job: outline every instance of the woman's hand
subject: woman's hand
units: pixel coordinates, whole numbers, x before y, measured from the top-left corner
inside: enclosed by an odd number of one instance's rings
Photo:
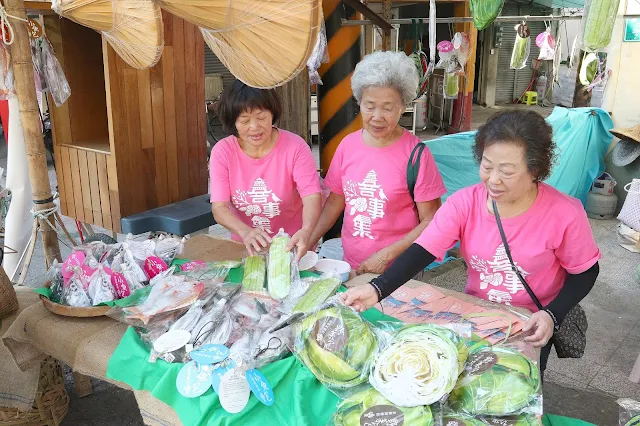
[[[387,269],[388,265],[391,260],[391,256],[388,255],[385,249],[383,249],[369,256],[366,260],[362,262],[356,270],[356,274],[359,275],[366,273],[372,273],[381,274]]]
[[[535,347],[542,347],[546,345],[553,335],[554,329],[554,322],[551,316],[545,311],[539,311],[533,314],[523,329],[523,332],[533,331],[533,334],[524,338],[526,342],[530,343]]]
[[[346,292],[341,294],[341,298],[346,305],[352,307],[359,312],[363,312],[376,304],[379,300],[377,290],[370,284],[364,284],[349,288]]]
[[[272,240],[266,231],[259,228],[248,228],[239,234],[248,251],[250,256],[260,253],[269,246]]]
[[[289,251],[295,247],[297,249],[296,258],[296,262],[299,262],[302,257],[306,254],[310,245],[310,238],[311,230],[305,229],[299,229],[291,238],[289,242],[286,247],[286,250]]]

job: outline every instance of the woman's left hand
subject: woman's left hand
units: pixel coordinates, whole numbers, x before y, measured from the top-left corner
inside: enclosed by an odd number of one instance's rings
[[[545,311],[539,311],[533,314],[523,329],[523,332],[533,331],[533,334],[524,338],[526,342],[530,343],[535,347],[542,347],[546,345],[553,335],[554,329],[554,322],[551,316]]]
[[[311,231],[304,229],[299,229],[291,238],[289,242],[286,247],[286,250],[289,251],[295,247],[297,249],[296,256],[296,262],[299,262],[302,257],[306,254],[310,245],[310,237]]]
[[[370,273],[381,274],[386,270],[391,259],[386,253],[384,249],[373,254],[360,264],[356,271],[356,274],[359,275],[366,273]]]

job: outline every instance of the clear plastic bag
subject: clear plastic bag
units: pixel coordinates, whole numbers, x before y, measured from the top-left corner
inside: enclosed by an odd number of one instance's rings
[[[91,275],[88,287],[88,294],[94,307],[102,303],[112,301],[117,299],[116,292],[111,282],[111,276],[106,269],[102,265],[98,265],[96,271]]]
[[[190,263],[181,265],[180,270],[177,274],[183,276],[189,277],[204,282],[223,283],[233,265],[223,262],[215,262],[211,263],[199,262],[188,262]]]
[[[536,363],[516,349],[504,346],[483,347],[471,351],[463,373],[455,387],[450,394],[446,403],[453,411],[473,416],[505,416],[523,414],[542,415],[542,399],[540,373]]]
[[[328,63],[330,59],[328,54],[327,45],[326,29],[324,19],[321,19],[321,29],[318,34],[316,45],[313,52],[307,61],[307,65],[309,74],[310,84],[322,85],[323,84],[318,71],[322,63]]]
[[[44,66],[41,47],[41,43],[43,43],[43,40],[39,38],[35,39],[30,38],[30,43],[32,59],[34,70],[34,77],[38,76],[37,77],[36,85],[38,88],[38,79],[39,81],[39,90],[44,91],[48,89],[45,77],[43,73]]]
[[[446,407],[438,406],[433,407],[435,424],[445,426],[449,425],[464,426],[500,426],[504,425],[517,426],[540,426],[541,422],[537,417],[529,414],[524,414],[511,416],[495,417],[490,417],[470,416],[466,414],[456,412]]]
[[[340,397],[345,398],[362,390],[368,386],[369,366],[371,360],[378,350],[378,342],[373,326],[361,317],[355,310],[340,303],[336,303],[333,307],[317,311],[296,325],[293,351],[298,359],[330,390]]]
[[[521,69],[525,67],[530,53],[530,45],[531,41],[530,36],[530,29],[526,23],[522,23],[515,26],[516,32],[516,37],[512,53],[510,65],[510,69]]]
[[[556,41],[551,32],[551,28],[547,27],[545,31],[539,34],[536,38],[536,45],[539,47],[540,51],[538,58],[540,60],[547,60],[552,61],[555,57]]]
[[[162,235],[156,240],[154,251],[155,255],[164,261],[166,265],[170,265],[176,257],[178,255],[183,251],[184,245],[186,241],[186,238],[179,239]]]
[[[89,307],[93,305],[87,293],[88,286],[90,277],[82,266],[72,266],[73,273],[67,284],[64,287],[62,299],[66,305],[78,307]]]
[[[332,271],[323,274],[319,277],[315,278],[306,278],[309,288],[303,295],[295,300],[292,308],[288,312],[308,312],[320,305],[334,295],[341,284],[341,280],[337,272]]]
[[[300,279],[298,267],[298,263],[294,260],[296,255],[295,250],[287,251],[285,249],[290,240],[290,236],[281,228],[277,235],[273,236],[267,259],[267,285],[269,294],[277,300],[281,300],[288,296],[292,289]]]
[[[444,97],[447,99],[457,99],[459,91],[459,77],[457,73],[445,72],[444,81]]]
[[[51,295],[50,300],[56,303],[64,304],[63,298],[64,284],[64,279],[62,275],[62,264],[58,263],[58,261],[54,259],[53,263],[47,272],[46,279],[50,284]]]
[[[63,70],[48,41],[42,42],[42,54],[44,67],[43,72],[47,87],[53,98],[55,103],[58,107],[65,103],[71,94],[71,90]]]
[[[619,6],[620,0],[586,0],[584,6],[584,11],[581,24],[581,29],[582,39],[581,37],[582,50],[589,52],[603,51],[610,44]]]
[[[626,398],[616,400],[619,407],[619,426],[632,426],[640,424],[640,402]]]

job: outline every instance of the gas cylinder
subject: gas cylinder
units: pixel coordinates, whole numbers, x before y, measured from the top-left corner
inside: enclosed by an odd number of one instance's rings
[[[536,90],[538,97],[539,102],[541,102],[545,97],[546,92],[547,88],[547,79],[546,75],[542,74],[544,75],[539,76],[537,80],[536,86]]]

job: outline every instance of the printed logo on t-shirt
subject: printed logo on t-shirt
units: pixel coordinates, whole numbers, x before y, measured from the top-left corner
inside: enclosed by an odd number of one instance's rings
[[[234,206],[248,217],[250,217],[254,228],[259,228],[270,234],[273,233],[271,226],[271,219],[282,214],[279,206],[282,201],[273,191],[268,188],[263,178],[257,178],[254,182],[252,188],[248,191],[236,190],[236,194],[232,198],[232,202]]]
[[[492,260],[488,260],[480,259],[477,255],[473,255],[470,260],[470,264],[473,269],[480,273],[480,290],[485,290],[487,295],[487,299],[499,303],[510,305],[514,295],[520,291],[525,291],[525,288],[512,268],[503,244],[500,244],[496,250]],[[514,262],[521,274],[525,277],[529,274],[518,266],[518,262]]]
[[[354,216],[353,221],[353,236],[363,238],[374,239],[371,229],[373,221],[384,217],[387,198],[382,187],[378,182],[377,174],[375,170],[370,170],[362,182],[347,181],[343,189],[347,206],[346,206],[349,216]]]

